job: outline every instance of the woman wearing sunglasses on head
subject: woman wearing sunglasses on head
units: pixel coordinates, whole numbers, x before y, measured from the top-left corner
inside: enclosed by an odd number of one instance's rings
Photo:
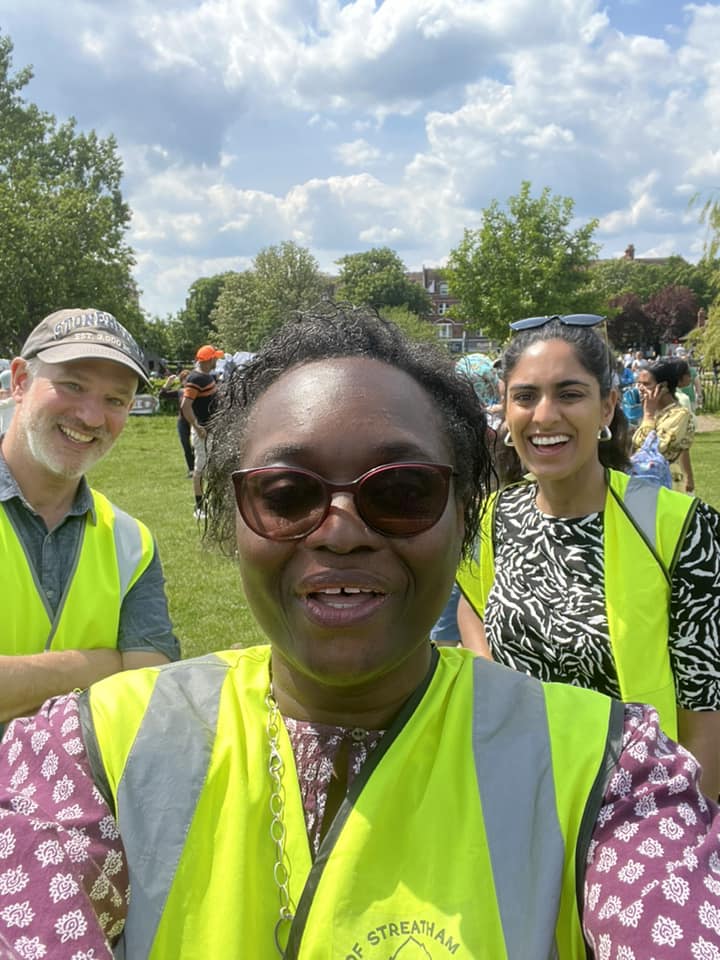
[[[8,731],[0,759],[0,942],[13,956],[110,957],[162,960],[217,958],[328,960],[406,958],[504,960],[622,956],[648,960],[671,937],[696,954],[720,949],[718,926],[704,920],[720,907],[720,886],[711,874],[718,842],[715,813],[696,790],[694,760],[663,737],[648,710],[564,685],[546,685],[459,649],[433,649],[427,636],[451,588],[457,561],[473,542],[490,470],[484,416],[470,385],[459,379],[443,350],[414,344],[371,312],[328,305],[286,326],[220,390],[208,484],[210,532],[237,552],[246,598],[267,636],[269,645],[218,653],[160,670],[134,671],[52,703]]]
[[[591,688],[622,700],[648,702],[658,709],[663,729],[690,749],[703,764],[703,787],[708,795],[718,796],[720,785],[720,514],[699,501],[626,476],[627,427],[612,381],[612,359],[605,341],[592,328],[604,319],[590,314],[531,319],[511,324],[516,332],[505,353],[507,440],[532,478],[506,488],[490,501],[480,542],[479,560],[461,568],[458,578],[463,594],[458,615],[466,645],[537,678]]]

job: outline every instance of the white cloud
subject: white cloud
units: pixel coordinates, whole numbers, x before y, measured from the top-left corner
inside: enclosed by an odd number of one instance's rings
[[[639,29],[623,29],[618,4],[601,0],[383,0],[130,0],[119,8],[100,0],[34,0],[32,10],[20,0],[10,0],[3,26],[16,41],[16,64],[36,63],[31,98],[60,117],[76,114],[81,127],[116,133],[126,168],[125,195],[134,212],[130,240],[139,255],[137,273],[147,309],[160,313],[178,309],[196,276],[245,267],[261,247],[290,238],[310,247],[326,270],[339,255],[374,244],[394,246],[410,267],[441,262],[490,202],[516,194],[523,179],[574,199],[579,221],[600,217],[598,237],[608,251],[623,251],[630,241],[640,250],[699,253],[704,231],[687,205],[691,194],[707,195],[720,178],[720,142],[716,118],[720,113],[720,2],[691,4]],[[646,3],[632,11],[634,19],[656,10]]]
[[[336,149],[336,154],[343,164],[347,166],[362,166],[371,165],[375,163],[380,159],[382,155],[380,150],[370,144],[364,139],[361,138],[356,140],[340,144]]]

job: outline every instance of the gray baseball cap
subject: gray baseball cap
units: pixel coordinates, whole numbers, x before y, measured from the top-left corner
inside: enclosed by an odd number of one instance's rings
[[[88,358],[105,359],[120,363],[132,370],[142,381],[147,382],[149,375],[142,350],[128,331],[112,314],[91,308],[59,310],[44,318],[29,335],[21,351],[21,356],[26,359],[37,357],[44,362],[57,363]]]

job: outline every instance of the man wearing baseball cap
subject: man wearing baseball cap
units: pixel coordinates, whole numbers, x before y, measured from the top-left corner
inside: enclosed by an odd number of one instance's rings
[[[209,344],[199,347],[196,353],[196,367],[188,376],[185,381],[180,409],[181,413],[191,425],[191,442],[194,450],[193,491],[195,499],[194,517],[198,520],[205,520],[205,513],[203,499],[203,475],[207,460],[207,449],[206,445],[207,425],[211,415],[214,397],[217,391],[217,381],[212,372],[218,359],[224,357],[224,352]]]
[[[0,633],[0,723],[31,712],[49,697],[67,692],[124,669],[165,663],[179,657],[179,647],[169,619],[162,570],[154,539],[147,528],[87,485],[84,473],[107,453],[125,425],[139,383],[148,380],[143,354],[132,336],[112,315],[95,309],[64,309],[47,316],[29,335],[19,356],[11,363],[11,391],[17,407],[6,433],[0,439],[0,595],[3,599],[3,627]]]

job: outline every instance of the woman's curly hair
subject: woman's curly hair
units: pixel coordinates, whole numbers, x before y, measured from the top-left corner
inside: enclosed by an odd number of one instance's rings
[[[226,550],[235,550],[235,504],[231,474],[241,467],[248,419],[258,398],[291,368],[325,359],[349,357],[367,357],[398,368],[413,378],[432,398],[445,429],[445,436],[453,452],[456,490],[464,508],[463,554],[469,554],[478,531],[480,508],[493,474],[486,436],[485,414],[469,382],[456,374],[453,360],[441,346],[409,340],[396,325],[383,319],[371,308],[324,302],[311,310],[300,313],[290,319],[264,343],[259,351],[247,364],[233,370],[228,380],[219,387],[214,413],[209,426],[209,456],[206,470],[207,536]]]

